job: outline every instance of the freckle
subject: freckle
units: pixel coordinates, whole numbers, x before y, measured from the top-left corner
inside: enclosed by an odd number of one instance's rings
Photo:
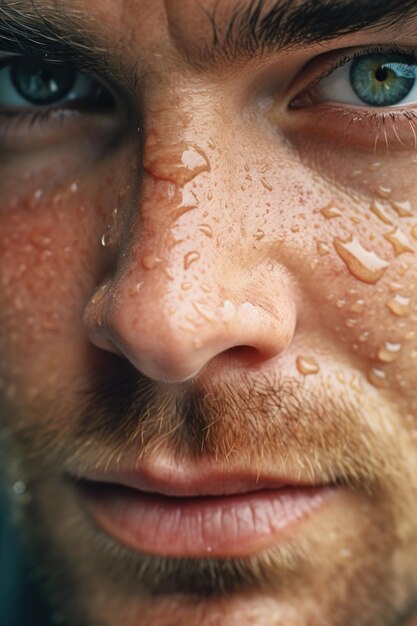
[[[295,233],[299,232],[300,228],[300,226],[296,225],[295,225],[291,227],[291,232]]]
[[[187,253],[184,258],[184,269],[187,270],[191,265],[200,259],[200,254],[196,251],[192,251],[188,253]]]

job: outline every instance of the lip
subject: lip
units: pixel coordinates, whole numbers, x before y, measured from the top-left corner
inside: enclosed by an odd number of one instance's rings
[[[234,558],[254,555],[277,544],[310,518],[319,514],[321,509],[340,491],[341,486],[308,484],[289,476],[254,475],[248,472],[215,467],[195,468],[160,465],[136,464],[135,469],[93,471],[75,481],[85,509],[95,524],[115,541],[137,552],[158,556],[192,558]]]

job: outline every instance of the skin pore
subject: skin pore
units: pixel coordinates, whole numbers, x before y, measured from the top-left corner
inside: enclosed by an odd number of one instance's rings
[[[417,17],[409,10],[413,3],[393,3],[388,17],[378,1],[359,12],[352,32],[342,26],[342,3],[314,2],[318,14],[281,22],[282,40],[277,26],[247,35],[248,15],[261,22],[273,4],[228,0],[70,0],[4,1],[0,1],[0,57],[17,54],[24,40],[26,53],[49,63],[74,65],[94,82],[88,103],[68,102],[37,109],[5,103],[6,86],[0,81],[0,457],[14,515],[55,622],[69,626],[250,626],[416,626],[417,596],[417,316],[416,98],[392,108],[342,102],[330,77],[356,54],[404,53],[415,48]],[[321,510],[270,548],[227,560],[218,556],[193,559],[136,552],[116,542],[91,520],[73,477],[136,463],[137,459],[176,475],[188,467],[202,474],[209,468],[291,475],[318,485],[339,485],[339,493]],[[334,34],[319,31],[324,8]],[[308,7],[302,0],[281,6]]]

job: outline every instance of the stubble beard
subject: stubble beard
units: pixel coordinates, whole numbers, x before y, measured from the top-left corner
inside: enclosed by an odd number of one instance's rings
[[[290,379],[253,381],[201,389],[190,385],[175,394],[142,378],[128,365],[92,381],[70,397],[64,392],[32,403],[30,412],[15,413],[11,429],[10,408],[2,415],[5,468],[9,483],[24,479],[28,488],[24,499],[14,503],[18,522],[33,564],[35,577],[50,603],[56,623],[71,626],[137,626],[216,625],[303,626],[403,626],[417,596],[417,575],[410,564],[417,561],[417,530],[416,479],[412,479],[402,436],[393,442],[384,433],[371,430],[359,407],[336,396],[306,388]],[[346,484],[369,504],[369,526],[359,527],[357,542],[347,563],[326,548],[326,534],[320,531],[294,538],[256,556],[237,559],[202,559],[168,558],[136,553],[115,543],[88,520],[64,475],[70,468],[82,469],[128,456],[143,457],[162,449],[177,457],[229,461],[244,456],[255,468],[271,461],[282,470],[297,463],[316,481]],[[241,606],[253,606],[270,601],[277,608],[276,617],[271,613],[268,621],[249,608],[242,613]],[[307,598],[320,596],[320,608]]]

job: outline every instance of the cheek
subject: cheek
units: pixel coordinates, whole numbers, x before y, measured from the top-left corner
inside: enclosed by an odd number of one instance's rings
[[[73,180],[44,194],[37,193],[38,186],[30,185],[30,191],[23,187],[18,196],[9,197],[4,194],[0,211],[0,379],[12,395],[19,389],[32,389],[64,368],[71,369],[71,353],[85,343],[82,320],[84,306],[109,264],[108,254],[103,247],[103,238],[113,226],[117,216],[114,211],[121,199],[120,188],[126,193],[122,184],[116,188],[110,183],[117,174],[110,171],[82,184]]]

